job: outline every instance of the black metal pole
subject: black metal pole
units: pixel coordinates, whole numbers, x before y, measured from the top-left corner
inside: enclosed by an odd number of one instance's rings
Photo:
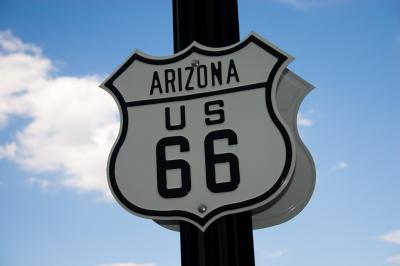
[[[181,249],[181,266],[255,266],[252,227],[252,220],[250,211],[238,214],[230,215],[221,218],[211,224],[204,233],[190,223],[180,222]],[[194,41],[210,47],[224,47],[240,41],[239,30],[237,0],[173,0],[174,51],[178,52],[185,48]]]
[[[174,48],[175,52],[180,51],[192,43],[194,40],[204,45],[212,47],[221,47],[230,45],[240,40],[239,31],[237,0],[173,0],[173,16],[174,38]]]

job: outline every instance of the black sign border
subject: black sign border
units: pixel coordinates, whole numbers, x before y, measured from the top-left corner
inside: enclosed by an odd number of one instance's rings
[[[284,63],[288,60],[287,56],[258,38],[252,34],[245,40],[225,50],[220,50],[212,51],[204,50],[194,45],[177,56],[164,59],[155,59],[147,58],[137,53],[135,53],[114,73],[106,81],[104,85],[115,97],[119,104],[122,117],[122,126],[119,137],[113,148],[109,159],[108,172],[109,183],[113,191],[114,195],[123,206],[135,213],[150,217],[154,219],[163,219],[163,217],[171,217],[171,219],[176,220],[182,217],[190,220],[198,224],[202,227],[211,219],[221,213],[254,205],[267,199],[282,187],[286,183],[290,169],[292,165],[292,153],[293,155],[292,144],[289,135],[286,129],[278,118],[272,104],[272,88],[277,72]],[[286,158],[283,170],[277,181],[268,191],[261,195],[252,199],[223,206],[212,211],[202,218],[192,213],[179,210],[162,211],[150,210],[141,208],[135,205],[127,199],[124,196],[118,187],[115,176],[115,164],[118,153],[126,137],[128,129],[128,111],[127,109],[130,105],[124,101],[123,97],[113,83],[136,59],[147,64],[160,65],[174,63],[183,59],[195,52],[202,55],[211,56],[221,56],[233,53],[247,46],[250,42],[255,44],[277,58],[277,61],[271,71],[266,82],[262,84],[266,91],[266,103],[269,114],[272,120],[282,135],[284,140],[286,151]]]

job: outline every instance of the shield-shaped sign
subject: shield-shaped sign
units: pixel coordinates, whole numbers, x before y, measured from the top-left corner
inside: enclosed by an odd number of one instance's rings
[[[119,135],[109,158],[108,177],[111,190],[120,204],[137,215],[158,220],[182,220],[190,222],[204,230],[214,220],[224,215],[260,208],[271,202],[281,194],[290,180],[294,169],[296,152],[291,132],[277,110],[276,97],[277,81],[292,58],[287,54],[254,33],[241,42],[225,48],[211,48],[194,43],[186,49],[170,57],[158,58],[136,52],[103,83],[102,87],[111,93],[118,104],[121,116],[121,125]]]

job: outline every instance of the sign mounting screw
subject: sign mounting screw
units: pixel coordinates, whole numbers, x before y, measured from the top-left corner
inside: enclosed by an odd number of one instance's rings
[[[201,213],[205,213],[207,210],[207,206],[203,204],[200,204],[198,207],[198,211]]]
[[[191,63],[192,67],[194,67],[194,68],[199,66],[200,65],[200,61],[196,59],[193,59]]]

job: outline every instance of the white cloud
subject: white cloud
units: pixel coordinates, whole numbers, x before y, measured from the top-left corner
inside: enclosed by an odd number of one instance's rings
[[[278,258],[283,256],[288,253],[288,250],[286,249],[278,249],[280,250],[276,250],[271,252],[265,253],[265,257],[270,258]]]
[[[398,256],[392,256],[387,258],[387,262],[395,264],[400,265],[400,255],[396,255]]]
[[[17,149],[17,145],[14,143],[10,143],[2,146],[0,146],[0,158],[12,158],[15,154]]]
[[[310,127],[314,125],[314,121],[307,117],[303,114],[302,113],[298,113],[297,118],[297,124],[300,126],[306,127]]]
[[[377,238],[387,243],[400,245],[400,230],[396,230],[392,231]],[[387,258],[387,262],[395,264],[400,265],[400,255],[396,255]]]
[[[292,6],[298,9],[305,10],[312,8],[316,8],[329,6],[335,4],[343,2],[347,2],[351,0],[275,0],[277,1],[284,4],[291,6]]]
[[[47,190],[50,184],[49,180],[36,177],[32,176],[31,176],[27,178],[28,183],[33,186],[37,186],[41,189],[45,191]]]
[[[120,263],[106,264],[96,265],[99,266],[155,266],[155,264],[150,263],[140,264],[128,262],[126,263]]]
[[[399,244],[400,246],[400,230],[395,230],[379,237],[379,239],[388,243]]]
[[[341,161],[339,162],[333,166],[331,168],[332,171],[336,171],[343,170],[348,168],[348,163],[344,161]]]
[[[11,31],[0,31],[0,51],[11,52],[22,52],[27,53],[40,54],[41,53],[41,49],[36,46],[32,44],[22,42],[22,41],[14,36],[13,35]]]
[[[0,143],[0,158],[6,158],[15,162],[26,170],[39,173],[44,172],[51,172],[60,178],[47,179],[47,185],[42,182],[42,187],[53,184],[70,187],[83,191],[97,191],[107,198],[111,195],[107,185],[106,174],[107,156],[118,133],[119,123],[117,106],[111,96],[97,86],[102,82],[98,76],[53,76],[55,67],[53,62],[42,54],[40,49],[34,45],[25,43],[13,35],[10,31],[0,32],[0,99],[0,130],[6,130],[8,120],[17,117],[26,117],[29,122],[20,129],[9,143]]]

